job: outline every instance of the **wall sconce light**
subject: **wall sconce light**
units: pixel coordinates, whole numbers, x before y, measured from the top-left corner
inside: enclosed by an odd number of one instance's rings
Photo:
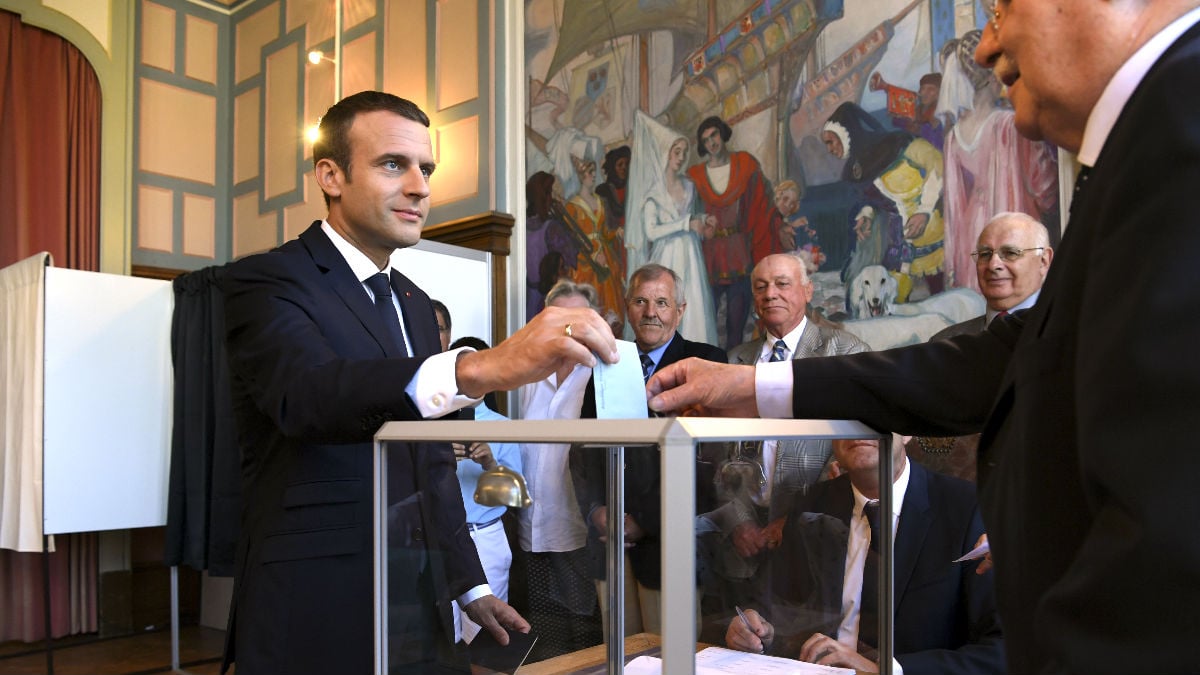
[[[307,53],[307,60],[313,65],[318,65],[323,60],[325,60],[335,64],[338,62],[335,58],[327,56],[320,50],[313,50]]]
[[[315,144],[320,137],[319,124],[319,119],[318,122],[311,125],[306,128],[304,134],[305,140],[311,145]]]

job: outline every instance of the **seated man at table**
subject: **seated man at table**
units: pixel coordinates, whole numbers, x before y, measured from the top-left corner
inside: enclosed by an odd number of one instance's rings
[[[765,597],[730,622],[725,637],[729,647],[746,651],[762,651],[815,663],[878,672],[877,635],[878,556],[879,488],[878,441],[840,440],[833,443],[836,478],[818,484],[806,495],[797,498],[783,520],[775,521],[779,535],[768,561]],[[927,675],[1005,673],[1003,638],[995,608],[992,572],[976,573],[977,562],[951,562],[973,548],[983,531],[972,483],[931,472],[906,458],[902,439],[893,437],[894,610],[894,672]]]

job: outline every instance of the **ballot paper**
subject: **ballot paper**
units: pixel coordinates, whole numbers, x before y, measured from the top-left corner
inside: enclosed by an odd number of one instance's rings
[[[697,653],[695,663],[695,675],[718,675],[755,673],[755,675],[856,675],[856,670],[813,664],[796,660],[738,651],[716,647],[709,647]],[[625,666],[625,675],[660,675],[662,671],[662,662],[660,658],[649,656],[640,656]]]
[[[620,361],[613,364],[606,364],[599,360],[593,371],[597,419],[631,419],[647,417],[647,401],[642,370],[636,343],[617,339],[616,343]]]
[[[990,552],[989,542],[985,541],[983,543],[964,555],[952,561],[953,562],[960,562],[974,560],[983,557]]]

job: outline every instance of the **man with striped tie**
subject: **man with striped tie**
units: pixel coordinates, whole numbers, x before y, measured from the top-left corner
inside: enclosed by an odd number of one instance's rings
[[[803,494],[818,480],[831,452],[830,441],[794,440],[725,444],[726,457],[712,459],[719,464],[716,488],[721,505],[700,518],[700,549],[712,558],[701,566],[711,570],[703,611],[719,624],[731,606],[754,594],[750,584],[760,563],[761,553],[771,546],[774,529],[767,525],[787,510],[791,495]],[[739,345],[730,352],[729,364],[750,364],[863,352],[870,348],[857,337],[806,313],[814,291],[803,260],[793,254],[775,254],[764,257],[752,270],[751,285],[755,307],[765,329],[765,336]],[[746,466],[746,461],[759,464],[758,480],[748,483],[730,466]],[[717,629],[723,635],[724,623]]]

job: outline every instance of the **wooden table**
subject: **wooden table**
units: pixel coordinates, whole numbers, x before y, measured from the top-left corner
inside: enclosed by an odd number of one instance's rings
[[[606,663],[607,655],[607,644],[602,644],[523,666],[519,669],[519,675],[567,675],[583,669],[595,667]],[[639,633],[625,637],[625,652],[627,656],[661,645],[661,636],[653,633]]]

